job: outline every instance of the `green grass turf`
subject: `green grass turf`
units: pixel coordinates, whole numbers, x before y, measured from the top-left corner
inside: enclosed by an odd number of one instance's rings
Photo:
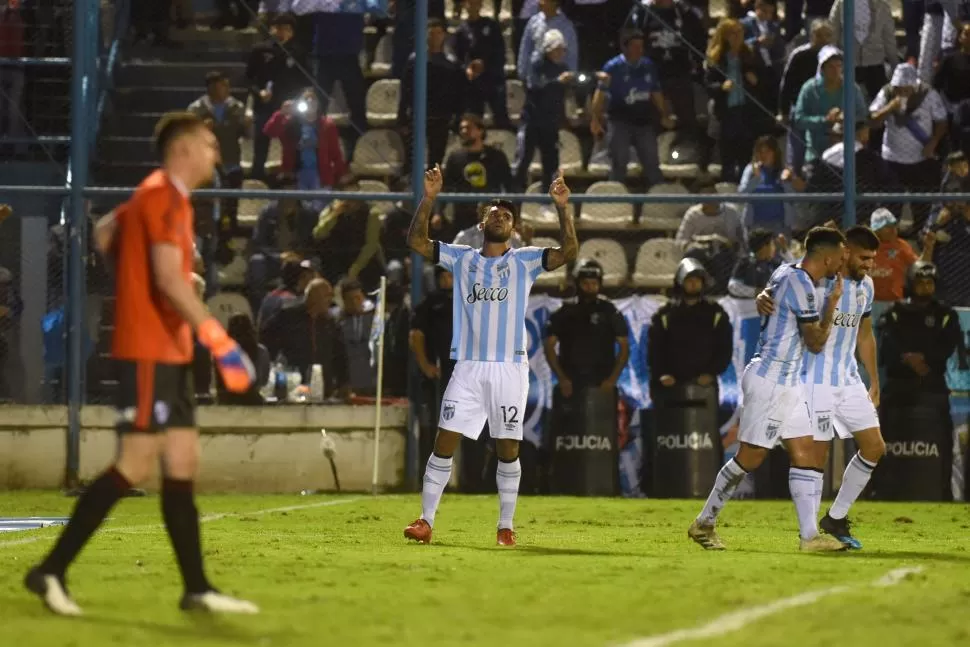
[[[400,532],[418,513],[418,496],[345,497],[334,505],[270,512],[265,509],[326,503],[337,498],[286,496],[206,496],[200,498],[206,559],[211,579],[224,590],[256,601],[264,610],[258,617],[212,618],[182,614],[176,608],[181,585],[153,497],[125,500],[69,573],[72,593],[87,615],[80,619],[53,618],[20,587],[23,573],[49,547],[57,529],[0,534],[0,645],[13,647],[135,645],[368,646],[372,645],[605,646],[701,625],[722,614],[841,584],[851,585],[850,591],[765,617],[723,637],[677,643],[758,646],[869,645],[970,646],[970,509],[965,505],[859,503],[854,515],[864,551],[823,556],[798,554],[795,521],[791,502],[734,502],[724,512],[721,529],[730,552],[708,554],[686,539],[686,529],[701,503],[688,501],[522,498],[518,512],[518,548],[495,548],[496,498],[446,495],[439,512],[434,546],[406,545]],[[0,516],[68,514],[72,502],[56,493],[0,493]],[[921,566],[924,570],[887,589],[870,586],[872,581],[901,566]]]

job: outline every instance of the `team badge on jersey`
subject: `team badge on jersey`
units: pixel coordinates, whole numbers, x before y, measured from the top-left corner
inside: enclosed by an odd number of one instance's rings
[[[442,416],[445,421],[450,420],[454,417],[455,411],[455,404],[452,402],[445,402],[442,412]]]
[[[862,308],[865,304],[866,299],[865,290],[860,286],[857,290],[857,305]]]
[[[498,265],[496,269],[499,278],[504,280],[510,276],[510,269],[508,263],[503,263]]]

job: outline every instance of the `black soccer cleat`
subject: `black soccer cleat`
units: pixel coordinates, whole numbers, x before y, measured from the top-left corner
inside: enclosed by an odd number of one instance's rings
[[[827,513],[819,522],[819,528],[824,532],[834,537],[840,541],[849,549],[858,550],[862,549],[862,544],[855,538],[851,535],[851,523],[847,517],[842,519],[834,519]]]
[[[235,598],[221,593],[215,590],[211,590],[203,593],[185,593],[180,602],[180,609],[184,611],[203,611],[212,613],[239,614],[250,615],[259,613],[259,608],[254,604],[248,601]]]
[[[27,589],[41,598],[47,608],[55,614],[65,616],[82,616],[82,610],[71,598],[64,581],[63,576],[42,572],[39,568],[35,567],[28,572],[24,580],[24,585]]]

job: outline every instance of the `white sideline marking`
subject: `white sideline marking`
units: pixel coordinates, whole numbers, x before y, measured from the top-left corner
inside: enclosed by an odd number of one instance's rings
[[[204,515],[199,519],[201,523],[211,522],[227,518],[247,516],[254,516],[311,509],[352,503],[360,501],[362,497],[347,498],[330,500],[314,503],[250,511],[223,513]],[[99,531],[106,533],[125,533],[138,530],[164,528],[163,524],[156,523],[131,526],[109,527]],[[36,536],[13,540],[0,542],[0,549],[12,546],[28,544],[49,538]]]
[[[676,630],[668,633],[639,639],[621,645],[618,647],[663,647],[687,640],[695,640],[709,638],[718,638],[741,629],[748,625],[761,619],[791,608],[810,605],[826,597],[843,593],[859,587],[859,585],[841,585],[780,599],[765,605],[748,608],[728,613],[718,617],[707,623],[693,628]],[[910,575],[923,572],[923,566],[898,568],[867,584],[874,587],[888,587],[896,585]]]

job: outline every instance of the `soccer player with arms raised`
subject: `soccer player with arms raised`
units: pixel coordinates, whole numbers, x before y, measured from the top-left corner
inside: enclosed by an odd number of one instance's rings
[[[878,238],[868,227],[856,226],[845,231],[848,251],[841,297],[836,304],[832,331],[821,353],[806,352],[804,366],[815,439],[816,469],[815,515],[819,514],[823,488],[823,475],[834,434],[842,438],[853,438],[859,449],[845,469],[840,489],[830,510],[819,522],[820,528],[853,549],[861,549],[861,543],[852,536],[847,513],[869,481],[873,470],[886,451],[877,413],[880,392],[875,335],[872,328],[871,313],[874,297],[874,286],[870,274],[880,242]],[[775,304],[767,289],[757,297],[758,313],[768,317],[774,312]],[[857,354],[869,375],[871,386],[867,391],[858,370]],[[833,280],[825,280],[819,290],[823,295],[834,287]]]
[[[499,463],[496,477],[500,508],[497,535],[497,545],[514,546],[513,520],[521,475],[518,457],[529,385],[529,371],[525,317],[529,293],[538,274],[558,268],[576,259],[578,243],[573,221],[567,210],[570,192],[560,171],[549,188],[559,216],[562,244],[557,248],[510,248],[509,242],[513,229],[513,205],[506,200],[494,199],[485,208],[480,225],[485,237],[481,250],[429,240],[428,227],[433,204],[442,187],[441,170],[436,166],[424,174],[424,195],[411,224],[408,241],[411,249],[454,274],[454,324],[450,356],[457,362],[443,397],[438,430],[432,454],[428,460],[422,491],[422,515],[404,530],[405,538],[430,544],[436,511],[451,474],[454,454],[462,436],[477,440],[487,420],[490,434],[495,440]]]
[[[744,370],[741,382],[742,394],[739,432],[740,448],[737,455],[722,467],[703,509],[688,530],[688,536],[707,550],[724,550],[725,546],[715,531],[715,524],[719,514],[745,476],[760,466],[773,446],[780,440],[790,456],[789,487],[798,518],[801,550],[814,552],[844,550],[843,542],[818,532],[815,502],[816,483],[823,477],[817,468],[812,426],[803,375],[804,351],[821,352],[830,336],[837,304],[842,297],[843,284],[840,273],[846,249],[844,236],[836,229],[818,227],[809,231],[805,241],[806,255],[800,263],[782,265],[772,275],[767,288],[777,297],[778,311],[763,320],[758,352]],[[820,313],[816,303],[816,287],[822,279],[836,279]]]
[[[191,282],[194,253],[193,213],[189,192],[211,180],[219,155],[216,139],[200,118],[188,113],[169,113],[162,117],[155,130],[155,146],[163,164],[138,186],[130,200],[97,222],[95,244],[114,263],[116,287],[115,324],[111,352],[119,368],[118,415],[119,450],[115,462],[94,481],[79,498],[67,526],[48,555],[26,575],[25,583],[55,614],[73,616],[83,613],[67,591],[66,571],[121,497],[133,486],[146,480],[160,461],[163,471],[161,491],[162,514],[185,586],[180,608],[230,613],[257,613],[256,605],[218,592],[204,574],[198,515],[192,491],[200,454],[192,379],[193,331],[210,351],[229,391],[245,392],[256,375],[250,360],[200,302]]]

